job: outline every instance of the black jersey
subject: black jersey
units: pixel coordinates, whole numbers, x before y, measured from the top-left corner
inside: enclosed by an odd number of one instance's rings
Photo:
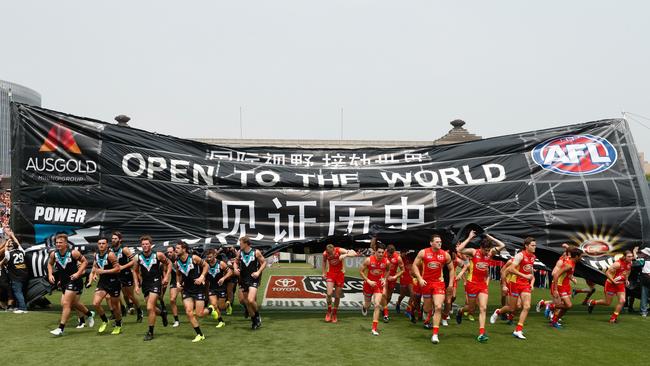
[[[67,283],[72,282],[70,277],[78,271],[78,260],[72,256],[72,250],[68,249],[62,256],[59,251],[55,251],[55,265],[57,276],[63,288]],[[81,282],[81,278],[74,281],[77,282]]]
[[[121,266],[123,266],[127,264],[131,261],[131,258],[128,258],[123,252],[123,247],[121,246],[117,249],[111,247],[111,251],[116,255],[118,262]],[[131,279],[132,279],[132,273],[131,268],[125,268],[120,271],[119,276],[120,278]]]
[[[95,265],[100,269],[109,270],[114,268],[113,264],[108,260],[109,250],[102,255],[98,253],[95,254]],[[98,287],[103,287],[100,285],[106,285],[111,284],[119,280],[119,274],[113,273],[108,274],[101,274],[98,283]]]
[[[198,293],[203,292],[205,286],[201,285],[197,285],[193,282],[201,275],[202,271],[202,266],[194,263],[192,255],[188,255],[185,261],[182,261],[179,257],[176,262],[176,266],[181,274],[181,282],[184,292],[193,293]]]
[[[259,270],[260,266],[259,261],[256,256],[256,250],[252,248],[247,254],[242,249],[240,252],[238,261],[240,276],[240,280],[243,281],[250,279],[253,279],[251,275],[255,272]]]
[[[22,282],[27,280],[29,276],[27,265],[25,259],[25,252],[20,249],[15,249],[4,253],[7,258],[7,269],[9,277],[12,281]]]
[[[227,273],[222,270],[221,265],[221,261],[217,260],[213,266],[208,263],[208,275],[209,289],[214,290],[225,287],[226,286],[225,282],[221,285],[217,282]]]
[[[159,285],[161,281],[163,271],[156,252],[152,251],[148,257],[143,253],[138,254],[138,260],[139,270],[142,280],[143,287],[146,285],[156,284]]]

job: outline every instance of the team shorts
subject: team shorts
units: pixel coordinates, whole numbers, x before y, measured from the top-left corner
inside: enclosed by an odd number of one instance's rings
[[[400,285],[407,286],[412,283],[413,279],[410,275],[405,272],[401,275],[400,280]]]
[[[443,281],[437,281],[433,282],[428,282],[422,289],[422,296],[426,298],[426,297],[430,297],[436,295],[446,295],[446,289],[447,287]]]
[[[571,285],[561,285],[561,284],[557,286],[557,289],[560,297],[564,297],[571,296],[572,294],[572,290]]]
[[[242,292],[248,292],[250,287],[257,289],[259,286],[259,282],[258,280],[248,279],[250,280],[238,282]]]
[[[510,286],[510,295],[513,297],[520,297],[520,295],[524,293],[529,293],[529,295],[532,291],[532,288],[530,284],[531,283],[522,283],[512,282]]]
[[[210,296],[217,296],[217,298],[226,298],[226,292],[227,292],[225,288],[219,288],[215,289],[209,289],[208,294]]]
[[[161,286],[160,281],[155,281],[155,282],[148,284],[143,284],[142,289],[143,296],[146,298],[151,293],[153,293],[159,295],[163,292]]]
[[[609,296],[613,296],[621,292],[625,292],[625,283],[616,284],[612,283],[608,280],[605,283],[604,290],[606,295]]]
[[[328,272],[326,275],[326,282],[333,282],[335,287],[343,287],[344,285],[345,277],[345,273],[341,272],[333,272],[335,273]]]
[[[190,298],[194,299],[196,301],[205,301],[206,297],[204,292],[190,292],[184,291],[183,290],[182,295],[183,300]]]
[[[488,294],[488,288],[487,283],[483,281],[479,282],[477,282],[467,281],[465,285],[465,291],[468,296],[468,297],[473,298],[477,297],[479,293]]]
[[[83,283],[81,279],[76,279],[78,280],[71,281],[65,282],[67,283],[62,283],[61,286],[62,292],[71,291],[73,291],[80,295],[83,293]]]
[[[108,282],[99,282],[97,287],[95,291],[102,291],[106,292],[109,296],[115,298],[119,298],[120,296],[121,288],[120,281],[116,279],[116,280]]]
[[[120,277],[120,281],[121,287],[130,287],[134,285],[133,281],[133,277],[130,275],[123,275],[121,276]]]
[[[375,282],[375,286],[371,286],[367,281],[364,281],[363,286],[363,290],[364,296],[369,297],[370,297],[375,294],[382,294],[383,292],[384,287],[385,283],[383,278],[376,281]]]

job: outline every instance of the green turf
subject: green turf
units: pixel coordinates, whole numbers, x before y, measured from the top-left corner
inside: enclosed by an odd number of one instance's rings
[[[158,318],[155,341],[144,343],[141,338],[146,331],[146,324],[135,324],[135,316],[126,317],[122,336],[96,335],[96,328],[74,329],[74,320],[69,321],[64,337],[56,338],[48,333],[58,324],[59,310],[57,293],[50,299],[57,305],[46,311],[33,311],[24,315],[0,313],[0,347],[3,359],[10,358],[6,365],[57,365],[61,364],[88,365],[108,364],[123,365],[139,364],[168,365],[237,364],[256,365],[311,365],[318,364],[355,365],[384,364],[388,365],[419,364],[461,365],[471,362],[478,365],[545,364],[599,365],[604,364],[646,365],[644,354],[650,322],[635,314],[622,313],[619,324],[609,325],[608,320],[610,308],[597,308],[592,315],[587,314],[585,307],[579,305],[565,317],[566,328],[562,330],[551,329],[540,314],[532,312],[524,330],[528,338],[524,342],[511,337],[512,327],[500,322],[486,326],[490,341],[481,345],[475,340],[479,323],[466,320],[459,326],[452,320],[449,327],[441,329],[441,344],[430,344],[430,332],[420,325],[412,325],[403,315],[395,314],[389,324],[380,323],[381,337],[370,336],[371,317],[365,318],[356,312],[340,312],[338,325],[323,322],[323,312],[296,312],[262,311],[263,329],[250,331],[250,320],[244,319],[238,305],[233,316],[226,316],[227,327],[215,330],[212,319],[202,320],[202,327],[207,339],[203,343],[191,344],[194,333],[182,315],[180,328],[163,328]],[[320,273],[303,265],[283,265],[269,269],[264,275],[275,274],[315,274]],[[536,289],[533,295],[534,301],[548,296],[548,291]],[[489,313],[493,311],[500,298],[491,295]],[[82,299],[86,303],[90,302],[91,291],[86,291]],[[493,286],[490,291],[496,295],[497,287]],[[596,298],[603,292],[600,286]]]

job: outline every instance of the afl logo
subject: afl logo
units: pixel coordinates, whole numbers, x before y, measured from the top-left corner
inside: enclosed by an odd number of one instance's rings
[[[586,255],[594,257],[601,256],[607,254],[611,249],[610,244],[604,241],[594,239],[583,242],[580,246],[580,248]]]
[[[551,139],[537,145],[531,152],[532,157],[535,162],[544,169],[552,171],[556,173],[568,175],[588,175],[602,172],[614,165],[617,159],[617,151],[607,139],[591,135],[568,135]]]
[[[288,287],[292,287],[296,285],[296,281],[292,279],[286,278],[276,279],[275,284],[276,286],[285,288]]]

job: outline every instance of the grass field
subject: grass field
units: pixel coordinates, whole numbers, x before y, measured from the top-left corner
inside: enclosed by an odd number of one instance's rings
[[[635,314],[622,313],[619,325],[608,324],[610,308],[598,308],[589,316],[584,306],[578,306],[565,317],[565,329],[557,330],[549,327],[541,314],[532,312],[524,330],[528,338],[525,342],[511,337],[512,327],[500,322],[486,326],[490,341],[484,344],[476,342],[478,322],[465,321],[459,326],[453,320],[449,327],[441,328],[441,344],[430,344],[430,330],[423,329],[421,324],[413,325],[403,315],[393,314],[390,324],[380,324],[381,337],[370,336],[371,317],[365,318],[358,312],[340,312],[338,324],[324,323],[324,312],[298,312],[262,311],[263,329],[250,331],[250,320],[244,319],[238,305],[233,316],[226,316],[227,326],[216,330],[211,319],[201,322],[207,340],[197,344],[190,343],[195,333],[182,315],[180,328],[163,328],[158,318],[155,341],[144,343],[142,339],[147,324],[135,324],[135,316],[126,316],[122,336],[97,335],[96,328],[74,329],[76,320],[70,320],[64,337],[56,338],[48,334],[58,323],[60,309],[56,292],[50,300],[55,304],[50,310],[29,312],[23,316],[0,312],[0,351],[3,365],[57,365],[61,364],[84,365],[112,364],[199,365],[205,364],[250,365],[303,365],[324,364],[347,365],[377,364],[398,365],[406,364],[463,365],[472,362],[479,365],[540,364],[602,365],[607,364],[646,365],[644,350],[648,343],[648,328],[650,321]],[[265,278],[270,274],[319,274],[303,264],[288,265],[283,263],[281,268],[271,268],[265,272]],[[499,299],[496,295],[498,288],[493,286],[488,313],[493,311]],[[533,295],[535,301],[548,295],[548,291],[536,289]],[[91,291],[86,290],[82,299],[86,305],[90,303]],[[603,288],[599,287],[595,297],[601,297]],[[179,300],[179,312],[183,313]]]

